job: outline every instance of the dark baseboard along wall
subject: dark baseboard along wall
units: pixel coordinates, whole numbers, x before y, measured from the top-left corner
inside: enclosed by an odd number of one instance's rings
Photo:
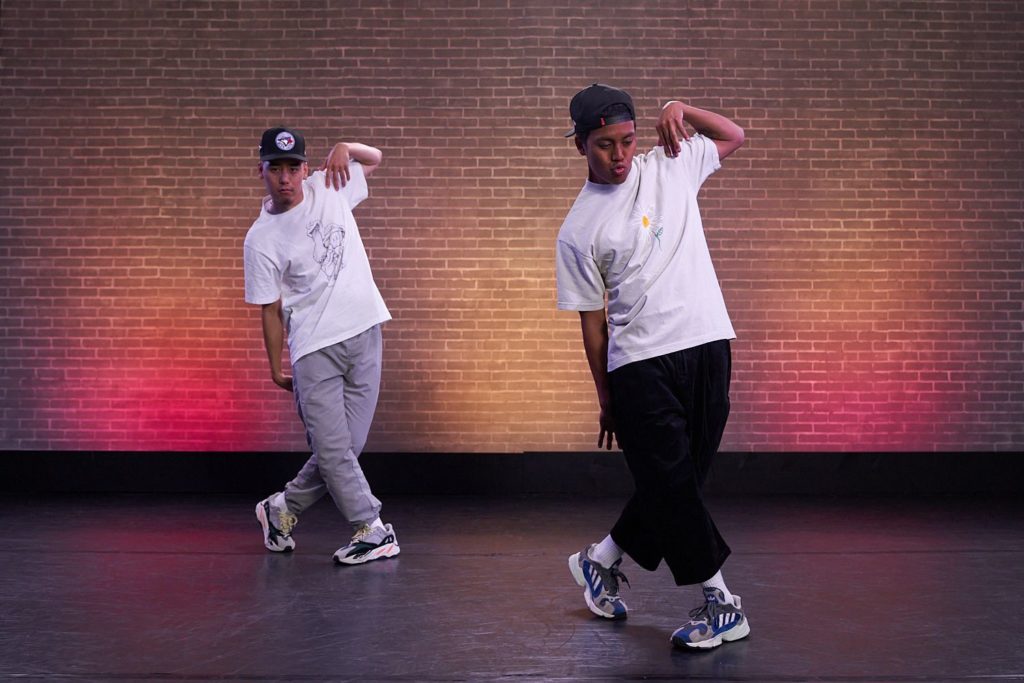
[[[1020,495],[1024,484],[1024,453],[719,453],[704,491],[709,495]],[[12,493],[231,493],[261,495],[280,489],[309,456],[304,453],[100,452],[52,452],[0,451],[0,489]],[[621,452],[501,453],[364,453],[360,461],[373,488],[380,494],[425,495],[525,494],[628,495],[632,489],[632,481]]]

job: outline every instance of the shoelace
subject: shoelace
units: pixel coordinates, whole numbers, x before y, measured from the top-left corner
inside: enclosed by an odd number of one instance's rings
[[[631,587],[627,577],[619,570],[617,565],[606,569],[597,565],[599,568],[599,572],[609,594],[613,596],[617,596],[619,588],[619,578],[627,585]]]
[[[288,512],[279,512],[279,529],[283,535],[289,535],[291,530],[297,523],[297,518],[295,515]]]
[[[358,529],[352,537],[351,543],[356,543],[364,539],[372,530],[369,525],[364,525],[359,529]]]
[[[695,620],[705,621],[707,623],[713,623],[719,611],[720,605],[718,602],[706,601],[705,604],[694,609],[689,612],[689,616]]]

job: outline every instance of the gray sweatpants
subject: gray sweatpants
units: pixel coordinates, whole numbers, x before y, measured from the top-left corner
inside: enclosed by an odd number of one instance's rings
[[[355,528],[373,521],[380,515],[381,503],[372,493],[357,459],[365,445],[379,395],[382,353],[381,327],[377,325],[356,336],[302,357],[293,364],[293,381],[296,404],[307,433],[307,439],[313,453],[294,479],[287,484],[284,493],[289,510],[298,515],[328,492],[346,520]]]

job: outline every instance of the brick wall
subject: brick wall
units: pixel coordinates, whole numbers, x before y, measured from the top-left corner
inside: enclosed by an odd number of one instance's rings
[[[597,409],[574,314],[554,311],[553,237],[585,174],[584,163],[561,133],[568,127],[567,100],[580,87],[598,79],[630,88],[639,108],[641,148],[654,145],[653,121],[663,101],[676,97],[729,115],[745,127],[749,141],[704,187],[705,226],[736,329],[733,416],[722,448],[737,451],[932,450],[1021,450],[1024,424],[1024,152],[1022,148],[1024,7],[1014,0],[841,0],[585,3],[557,0],[447,2],[194,0],[6,0],[2,1],[0,211],[0,312],[0,447],[10,449],[211,450],[301,450],[306,446],[289,397],[270,383],[255,309],[242,303],[241,245],[261,196],[253,152],[261,129],[284,121],[303,130],[315,159],[339,138],[379,145],[386,157],[357,216],[381,288],[396,319],[386,327],[384,386],[369,449],[399,451],[532,451],[593,449]]]

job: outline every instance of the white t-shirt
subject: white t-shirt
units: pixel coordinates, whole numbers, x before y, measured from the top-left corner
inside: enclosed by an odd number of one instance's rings
[[[260,214],[247,233],[244,245],[245,302],[253,304],[268,304],[281,300],[291,359],[293,363],[303,356],[352,337],[391,318],[373,279],[369,262],[351,210],[369,195],[362,166],[353,160],[350,164],[350,181],[340,190],[325,186],[325,174],[318,170],[303,182],[303,201],[287,211],[276,215],[268,213],[266,200]]]
[[[565,219],[558,236],[556,252],[557,308],[581,311],[602,310],[607,303],[609,334],[608,371],[627,364],[735,336],[706,242],[697,201],[698,188],[721,165],[713,140],[696,134],[682,143],[679,157],[668,158],[661,147],[634,157],[629,175],[621,185],[586,183]]]

